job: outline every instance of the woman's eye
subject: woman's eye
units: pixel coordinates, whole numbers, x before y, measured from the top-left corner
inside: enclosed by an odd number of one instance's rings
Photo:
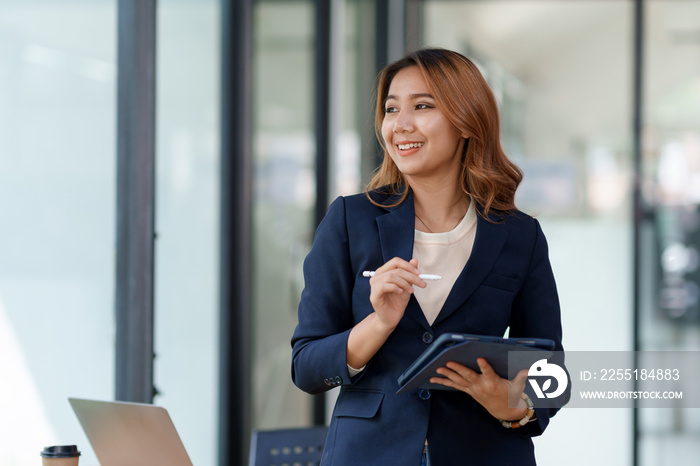
[[[386,107],[384,111],[386,112],[384,113],[395,113],[397,111],[396,107]]]
[[[416,105],[416,109],[420,110],[425,109],[433,108],[434,107],[428,104],[422,103]]]

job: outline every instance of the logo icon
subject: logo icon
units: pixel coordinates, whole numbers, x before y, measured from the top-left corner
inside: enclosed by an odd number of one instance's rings
[[[533,363],[528,372],[528,380],[537,397],[540,398],[555,398],[563,394],[567,387],[568,383],[568,379],[566,373],[563,368],[556,364],[547,362],[546,358]],[[551,392],[547,392],[552,386],[552,377],[557,381],[556,388]],[[540,387],[537,378],[548,377]],[[536,377],[534,380],[532,377]]]

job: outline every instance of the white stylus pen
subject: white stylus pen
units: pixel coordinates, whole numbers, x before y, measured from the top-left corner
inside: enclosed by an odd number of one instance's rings
[[[424,280],[441,280],[443,277],[439,275],[431,274],[420,274],[419,277]],[[363,274],[364,277],[371,277],[375,275],[375,271],[364,271]]]

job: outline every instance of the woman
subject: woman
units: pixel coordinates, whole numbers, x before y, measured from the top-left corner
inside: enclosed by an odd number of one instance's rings
[[[535,465],[532,436],[541,434],[556,410],[536,409],[534,417],[525,399],[515,406],[508,406],[508,391],[522,394],[527,374],[524,370],[512,382],[498,377],[483,358],[478,359],[480,374],[456,363],[448,363],[432,381],[458,390],[421,390],[397,395],[397,378],[440,334],[452,332],[500,336],[510,327],[510,336],[550,338],[561,351],[560,309],[545,239],[537,221],[516,210],[513,197],[523,175],[500,149],[498,111],[492,92],[474,64],[457,52],[426,48],[387,66],[380,75],[377,94],[376,129],[385,151],[383,162],[364,194],[340,198],[333,202],[317,231],[314,244],[304,264],[305,284],[299,308],[299,322],[293,337],[292,377],[298,388],[316,394],[341,385],[324,451],[323,465],[506,465]],[[442,275],[442,280],[426,282],[418,276],[422,273]],[[376,271],[368,280],[362,272]]]

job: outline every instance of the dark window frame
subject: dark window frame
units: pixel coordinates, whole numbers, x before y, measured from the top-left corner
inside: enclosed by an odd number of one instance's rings
[[[152,403],[155,392],[153,382],[154,348],[153,344],[154,330],[155,182],[155,97],[156,55],[156,0],[119,0],[118,5],[118,80],[117,103],[117,211],[115,302],[116,334],[115,357],[115,400]]]

